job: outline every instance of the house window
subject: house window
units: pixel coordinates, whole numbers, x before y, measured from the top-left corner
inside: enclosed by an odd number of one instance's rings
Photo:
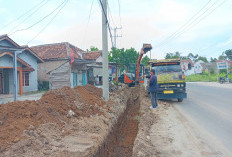
[[[29,86],[29,72],[23,72],[23,86]]]

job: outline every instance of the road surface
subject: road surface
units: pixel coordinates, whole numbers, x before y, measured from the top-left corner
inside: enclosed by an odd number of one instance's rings
[[[224,87],[220,87],[199,83],[188,83],[187,88],[188,98],[183,101],[182,103],[174,102],[171,103],[176,110],[185,117],[189,120],[189,123],[194,126],[195,130],[198,132],[200,137],[204,139],[204,142],[208,144],[212,149],[222,153],[222,156],[226,156],[227,153],[232,154],[232,88]]]

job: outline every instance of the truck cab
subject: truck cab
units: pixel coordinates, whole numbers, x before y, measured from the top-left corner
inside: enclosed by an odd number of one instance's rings
[[[158,99],[178,99],[179,102],[182,102],[184,98],[187,98],[186,87],[185,76],[182,70],[179,59],[166,59],[164,60],[157,60],[150,62],[149,63],[151,69],[155,69],[155,74],[157,77],[157,81],[159,89],[157,95]]]

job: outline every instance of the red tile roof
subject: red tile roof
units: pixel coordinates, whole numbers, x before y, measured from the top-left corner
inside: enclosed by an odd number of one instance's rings
[[[88,60],[95,60],[100,56],[102,55],[102,51],[92,51],[84,53],[83,54],[83,59]]]
[[[42,45],[34,46],[29,49],[31,49],[40,57],[45,60],[52,59],[65,59],[70,58],[71,52],[75,53],[74,54],[74,58],[78,59],[82,59],[80,55],[80,53],[81,55],[84,51],[71,44],[67,42],[62,42],[64,43],[58,43]]]

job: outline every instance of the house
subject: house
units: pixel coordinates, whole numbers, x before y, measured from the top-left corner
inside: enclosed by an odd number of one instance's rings
[[[203,69],[202,64],[205,62],[201,60],[200,60],[196,62],[195,61],[194,68],[194,73],[197,74],[198,74],[202,73]]]
[[[92,61],[95,63],[93,64],[87,65],[91,68],[92,68],[94,79],[95,77],[95,81],[100,82],[98,83],[102,84],[102,63],[103,59],[102,56],[102,52],[101,50],[99,51],[91,51],[83,53],[83,59],[84,59],[88,61]],[[114,63],[110,62],[109,65],[108,69],[109,75],[110,80],[111,80],[117,76],[117,67],[116,63]],[[89,78],[91,78],[90,76]]]
[[[34,46],[30,48],[39,56],[44,60],[44,63],[42,63],[38,64],[38,79],[40,83],[47,82],[49,82],[49,88],[52,89],[56,89],[65,86],[73,87],[79,85],[86,85],[87,83],[87,71],[88,69],[87,64],[91,62],[92,61],[87,61],[83,59],[83,53],[84,51],[77,47],[67,42],[63,42],[61,43],[57,43],[42,45]],[[73,54],[73,62],[71,65],[71,57]]]
[[[183,71],[186,76],[193,74],[194,74],[194,62],[190,59],[185,59],[180,61],[181,65]]]
[[[13,60],[15,51],[11,51],[11,49],[20,49],[23,51],[17,55],[17,65],[18,77],[17,84],[19,91],[21,95],[25,92],[33,91],[37,91],[38,87],[37,74],[37,64],[39,63],[43,63],[43,60],[31,49],[27,46],[20,46],[14,41],[6,35],[1,35],[0,38],[0,48],[4,48],[6,50],[0,50],[0,94],[8,94],[13,93],[14,89],[13,70]]]

